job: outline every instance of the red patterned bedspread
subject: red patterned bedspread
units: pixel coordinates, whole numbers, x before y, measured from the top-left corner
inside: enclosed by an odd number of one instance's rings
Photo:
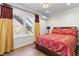
[[[51,33],[53,34],[48,34],[40,36],[38,39],[37,43],[38,43],[43,46],[47,48],[52,51],[55,51],[57,54],[65,56],[74,56],[75,54],[76,45],[76,41],[77,41],[75,36],[73,35],[67,35],[61,34],[57,34]]]

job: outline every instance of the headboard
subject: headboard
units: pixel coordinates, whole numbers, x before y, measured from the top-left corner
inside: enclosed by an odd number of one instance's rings
[[[59,29],[57,28],[63,29],[67,28],[68,29],[73,29],[77,30],[77,27],[71,26],[73,27],[55,27],[52,29]],[[78,32],[76,32],[76,36],[78,39]]]
[[[73,29],[77,30],[77,27],[54,27],[53,29],[61,28],[62,29],[68,28],[69,29]]]

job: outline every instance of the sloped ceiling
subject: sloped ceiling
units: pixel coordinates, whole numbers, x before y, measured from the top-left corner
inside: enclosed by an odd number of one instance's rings
[[[67,5],[67,3],[52,3],[48,8],[44,8],[40,5],[40,3],[18,3],[18,4],[16,3],[17,5],[16,6],[18,5],[21,5],[19,7],[22,8],[26,10],[29,9],[29,11],[34,12],[34,13],[38,13],[38,14],[44,15],[44,16],[49,17],[51,15],[57,13],[57,12],[61,12],[61,11],[67,10],[73,8],[79,7],[79,3],[71,3],[70,5]],[[15,3],[14,3],[15,6]],[[48,13],[47,13],[48,10]],[[22,6],[24,6],[22,7]],[[21,7],[20,7],[21,6]]]

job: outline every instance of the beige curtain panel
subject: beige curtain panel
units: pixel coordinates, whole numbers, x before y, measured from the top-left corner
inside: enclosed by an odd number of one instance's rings
[[[40,37],[40,26],[39,17],[36,13],[35,18],[35,38],[37,42],[39,35]]]
[[[0,6],[0,11],[1,9],[0,14],[1,12],[0,17],[0,55],[2,55],[6,52],[9,52],[14,49],[13,46],[13,22],[12,18],[13,16],[13,12],[11,7],[5,4],[1,5]]]

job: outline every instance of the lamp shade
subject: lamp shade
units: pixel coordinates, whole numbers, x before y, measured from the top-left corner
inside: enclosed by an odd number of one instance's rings
[[[50,29],[50,26],[47,26],[47,29]]]

